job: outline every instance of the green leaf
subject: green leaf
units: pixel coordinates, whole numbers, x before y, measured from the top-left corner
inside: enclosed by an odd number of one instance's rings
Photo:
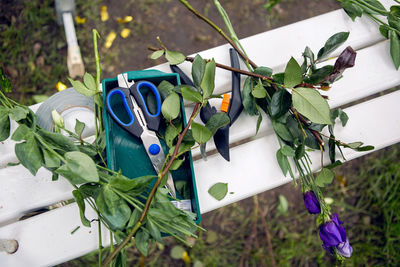
[[[131,212],[129,207],[126,202],[117,195],[112,189],[110,185],[102,186],[95,200],[96,204],[104,219],[113,231],[118,230],[123,230],[126,224],[130,218]]]
[[[0,106],[0,142],[5,140],[9,137],[10,133],[10,122],[8,109],[5,108]]]
[[[209,129],[213,136],[215,134],[218,129],[230,123],[230,119],[228,115],[226,113],[222,112],[223,113],[216,113],[210,117],[210,118],[205,125],[205,127]]]
[[[99,178],[96,166],[93,160],[87,155],[81,152],[77,151],[73,151],[63,154],[66,161],[65,164],[58,168],[56,172],[61,175],[68,179],[72,184],[79,184],[87,182],[98,182]]]
[[[355,150],[359,152],[368,151],[373,150],[374,148],[374,146],[368,145],[369,146],[364,146],[356,148]]]
[[[174,87],[171,83],[166,80],[163,80],[158,86],[157,88],[161,95],[162,99],[164,99],[173,92]]]
[[[172,92],[163,102],[161,108],[162,113],[165,119],[169,121],[173,120],[173,119],[177,118],[180,112],[180,100],[179,95],[174,92]]]
[[[279,200],[278,206],[277,209],[280,213],[285,214],[288,212],[289,204],[289,203],[285,196],[280,194],[278,198]]]
[[[46,142],[54,148],[61,150],[64,152],[73,151],[79,151],[78,147],[74,144],[74,142],[67,137],[59,133],[54,133],[46,131],[47,130],[40,129],[37,133],[42,137],[44,138]]]
[[[138,249],[144,256],[147,256],[148,252],[149,242],[148,244],[149,238],[149,234],[141,228],[138,232],[135,237],[135,242]]]
[[[319,93],[319,92],[314,89],[308,88],[297,88],[293,90],[292,99],[294,108],[300,113],[305,116],[311,121],[315,123],[324,124],[328,124],[328,125],[332,124],[330,117],[330,113],[329,106],[327,102]]]
[[[19,121],[26,118],[29,113],[29,109],[26,107],[15,106],[15,107],[10,110],[9,115],[10,119],[14,120],[15,121]]]
[[[202,125],[197,123],[193,122],[191,126],[193,137],[195,140],[197,142],[201,144],[206,142],[212,137],[212,133],[209,129]]]
[[[223,199],[226,195],[228,191],[228,184],[226,183],[222,183],[220,182],[213,185],[209,188],[208,193],[217,200],[219,201]]]
[[[270,105],[271,115],[272,118],[276,119],[282,116],[288,112],[292,104],[292,98],[291,94],[284,89],[280,89],[273,94]]]
[[[281,150],[277,150],[276,155],[277,160],[280,167],[284,175],[285,176],[286,176],[289,169],[290,168],[289,163],[287,158],[288,157],[284,155]]]
[[[15,145],[15,153],[18,159],[24,167],[28,169],[33,175],[36,175],[37,171],[43,164],[44,163],[42,153],[41,153],[39,145],[33,135],[29,135],[26,141],[26,142],[19,143]]]
[[[138,209],[134,209],[132,213],[131,214],[129,221],[126,228],[128,229],[134,227],[138,221],[141,215],[141,213]],[[153,209],[150,209],[149,212],[150,215],[150,211]]]
[[[319,150],[320,148],[319,142],[309,129],[305,128],[306,136],[304,143],[307,146],[313,149]]]
[[[185,61],[186,58],[184,54],[180,52],[168,50],[166,50],[165,56],[168,61],[171,65],[177,65]]]
[[[257,120],[256,129],[256,134],[258,134],[259,129],[263,118],[261,113],[260,113]]]
[[[393,31],[390,31],[390,52],[392,59],[393,62],[395,66],[396,70],[399,69],[400,63],[400,44],[399,35],[395,34],[397,33]]]
[[[251,116],[258,115],[259,113],[257,109],[256,102],[256,101],[253,95],[252,96],[252,91],[253,83],[251,78],[249,77],[247,77],[244,84],[242,91],[242,103],[244,108],[248,113]]]
[[[169,170],[173,171],[179,169],[179,168],[185,160],[184,158],[182,159],[175,159],[171,165]]]
[[[292,147],[285,145],[281,148],[280,149],[281,153],[286,156],[289,157],[294,157],[295,155],[295,151]]]
[[[256,98],[265,98],[267,94],[266,90],[265,89],[260,81],[258,81],[252,92],[252,95]]]
[[[341,45],[346,41],[349,35],[349,32],[339,32],[330,37],[326,42],[324,46],[324,47],[319,50],[317,59],[319,60],[328,56]]]
[[[278,73],[273,75],[273,80],[277,83],[282,84],[284,83],[284,79],[285,73],[281,72],[283,73]]]
[[[349,143],[345,146],[352,149],[355,149],[361,147],[363,144],[363,142],[351,142],[353,143]]]
[[[3,74],[3,70],[4,69],[0,68],[0,90],[1,90],[6,93],[8,93],[12,92],[11,81]]]
[[[150,58],[154,60],[159,58],[163,55],[165,51],[163,50],[158,50],[156,51],[155,51],[151,54]]]
[[[59,158],[47,150],[46,149],[42,149],[43,154],[44,158],[44,162],[46,167],[49,168],[57,168],[59,167],[61,163]]]
[[[187,100],[190,101],[197,103],[201,103],[202,101],[202,97],[200,93],[196,90],[193,89],[196,89],[190,86],[185,85],[181,87],[181,89],[182,97]]]
[[[331,135],[329,141],[328,140],[329,153],[329,157],[331,161],[331,163],[334,163],[336,160],[336,144],[334,140],[335,136]]]
[[[123,192],[127,192],[135,194],[139,194],[142,193],[157,176],[153,175],[144,176],[133,178],[135,179],[129,179],[121,174],[119,175],[113,175],[109,183],[109,185]]]
[[[286,126],[285,125],[281,123],[276,121],[272,121],[273,127],[276,134],[282,139],[286,141],[291,142],[293,141],[293,137]]]
[[[347,114],[342,110],[342,111],[339,116],[340,119],[343,127],[345,127],[347,123],[349,118]]]
[[[304,81],[311,84],[318,84],[325,80],[325,78],[331,74],[333,72],[334,68],[332,65],[326,65],[321,68],[314,70],[312,74]]]
[[[75,128],[75,132],[80,138],[85,127],[85,124],[77,119],[76,118]]]
[[[91,74],[86,72],[84,75],[83,80],[86,87],[90,90],[96,92],[97,90],[97,88],[96,83],[94,78]]]
[[[165,141],[168,147],[172,147],[173,146],[173,142],[174,140],[182,130],[182,124],[177,125],[173,125],[169,124],[166,129],[165,134]]]
[[[90,97],[91,97],[96,94],[96,91],[92,90],[88,88],[80,81],[76,80],[76,81],[70,78],[68,78],[71,84],[77,92],[85,96]]]
[[[354,4],[348,1],[341,3],[342,7],[349,17],[354,21],[356,17],[361,17],[363,12],[363,9],[357,5]]]
[[[212,95],[215,86],[214,82],[215,78],[215,71],[216,65],[214,59],[206,63],[204,75],[200,86],[203,92],[203,98],[206,99],[210,96]]]
[[[334,176],[334,172],[327,168],[323,168],[315,180],[315,184],[320,187],[324,187],[327,185],[331,184],[333,180]]]
[[[385,7],[378,1],[376,0],[364,0],[364,2],[365,2],[379,10],[381,11],[379,13],[365,6],[363,6],[364,12],[366,12],[372,14],[376,14],[385,13],[386,11]]]
[[[255,75],[256,74],[262,75],[267,77],[271,77],[272,75],[273,70],[271,68],[262,66],[257,68],[254,71]]]
[[[185,249],[181,246],[177,245],[175,246],[171,249],[171,253],[170,254],[172,258],[178,260],[182,259],[183,256],[185,252]]]
[[[195,86],[200,87],[205,71],[206,66],[206,62],[203,60],[201,56],[197,54],[194,59],[192,66],[192,72],[193,82]]]
[[[30,128],[24,124],[20,124],[16,130],[14,132],[11,137],[12,140],[17,141],[27,140],[29,136],[33,134],[33,129]]]
[[[302,144],[298,146],[295,151],[295,157],[298,161],[299,160],[305,155],[305,146]]]
[[[291,58],[287,64],[285,69],[284,80],[284,85],[289,88],[293,87],[301,83],[302,81],[302,71],[300,66],[297,62],[292,56]]]
[[[162,239],[160,231],[154,223],[151,217],[147,217],[146,229],[150,232],[150,234],[154,239],[155,240],[161,243],[163,242]]]
[[[89,220],[85,217],[85,204],[84,199],[80,191],[78,190],[73,190],[72,193],[79,208],[81,221],[84,226],[89,227],[91,226],[91,224]]]

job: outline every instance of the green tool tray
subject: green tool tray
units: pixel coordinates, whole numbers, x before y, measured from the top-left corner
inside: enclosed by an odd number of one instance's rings
[[[142,176],[149,175],[157,175],[140,139],[130,134],[115,122],[104,107],[104,117],[106,141],[107,163],[109,168],[116,171],[122,171],[123,175],[131,179]],[[192,156],[190,151],[186,153],[184,162],[179,169],[171,172],[177,192],[177,198],[182,199],[190,199],[192,211],[197,214],[196,223],[200,223],[201,218],[194,174]],[[137,82],[141,80],[146,80],[151,82],[157,87],[164,79],[174,85],[180,85],[179,75],[174,73],[166,73],[156,70],[142,70],[140,71],[134,71],[126,72],[129,81],[133,80]],[[114,88],[118,87],[117,77],[113,78],[102,80],[103,96],[103,103],[105,103],[107,93]],[[181,104],[182,122],[186,126],[186,119],[184,105],[181,97]],[[163,140],[160,139],[163,150],[167,155],[169,149]],[[164,134],[166,126],[162,118],[159,131]]]

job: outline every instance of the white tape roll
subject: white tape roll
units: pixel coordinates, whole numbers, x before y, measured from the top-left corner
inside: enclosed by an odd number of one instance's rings
[[[38,125],[47,130],[53,131],[54,125],[51,113],[55,109],[63,118],[66,129],[74,132],[75,123],[77,119],[85,124],[85,128],[81,136],[86,139],[95,135],[94,103],[92,98],[84,96],[77,92],[73,88],[69,88],[55,94],[42,103],[42,104],[36,112]]]

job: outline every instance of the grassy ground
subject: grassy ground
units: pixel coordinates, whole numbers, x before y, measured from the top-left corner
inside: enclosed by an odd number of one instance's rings
[[[297,266],[332,265],[336,263],[323,251],[315,226],[315,218],[305,212],[300,191],[290,184],[204,215],[202,224],[208,231],[200,234],[199,240],[189,240],[194,244],[193,248],[183,248],[187,253],[186,262],[175,255],[181,249],[175,240],[167,238],[164,245],[153,245],[151,257],[141,258],[135,248],[129,248],[128,260],[132,266],[185,266],[190,261],[193,266],[235,266],[242,262],[244,266],[272,265],[272,256],[279,266]],[[190,15],[181,7],[171,0],[159,0],[89,1],[77,0],[77,15],[86,18],[86,24],[75,25],[85,66],[88,72],[94,73],[92,50],[91,29],[96,27],[104,39],[112,30],[119,34],[123,27],[131,28],[131,35],[125,39],[118,36],[110,49],[101,46],[101,56],[104,78],[113,76],[122,71],[146,68],[159,63],[148,59],[147,46],[155,44],[157,34],[172,49],[180,50],[186,53],[192,53],[218,45],[224,41],[210,32],[208,28]],[[391,148],[348,163],[338,170],[334,184],[327,188],[327,196],[333,199],[333,208],[344,221],[351,242],[354,248],[354,256],[344,265],[353,266],[399,266],[400,234],[400,178],[400,145]],[[66,46],[63,28],[57,25],[53,0],[13,1],[0,0],[0,65],[12,80],[15,98],[24,103],[34,103],[38,96],[56,93],[55,85],[59,80],[67,85]],[[338,7],[334,0],[307,1],[295,0],[284,0],[269,14],[263,7],[265,0],[248,1],[220,1],[226,6],[240,38],[323,13]],[[212,4],[192,1],[201,11],[220,23]],[[62,266],[86,266],[95,264],[96,258],[93,254],[67,263]],[[99,21],[100,4],[108,5],[110,19],[105,22]],[[114,18],[132,15],[133,21],[123,25],[116,22]]]

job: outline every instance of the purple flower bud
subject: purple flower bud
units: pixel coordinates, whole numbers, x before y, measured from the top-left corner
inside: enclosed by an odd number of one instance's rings
[[[310,214],[318,214],[321,212],[320,205],[318,201],[314,192],[312,191],[308,191],[303,194],[304,202],[306,208]]]
[[[345,69],[353,67],[355,63],[356,53],[349,45],[339,56],[335,62],[333,72],[328,76],[324,79],[332,83],[338,78],[340,77],[345,70]]]
[[[353,250],[346,235],[345,228],[340,225],[344,223],[339,220],[337,213],[331,216],[331,221],[325,223],[321,225],[319,229],[319,233],[320,237],[323,242],[323,248],[329,252],[329,253],[333,253],[334,248],[336,248],[337,253],[345,257],[350,257]]]

